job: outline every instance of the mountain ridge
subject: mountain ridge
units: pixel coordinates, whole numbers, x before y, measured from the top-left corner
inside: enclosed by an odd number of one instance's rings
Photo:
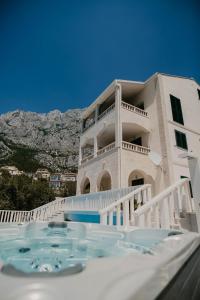
[[[78,155],[80,132],[80,121],[84,109],[70,109],[65,112],[60,111],[55,109],[55,110],[46,113],[42,113],[20,110],[11,111],[0,115],[0,166],[5,165],[16,165],[21,170],[29,172],[33,172],[40,167],[45,167],[56,172],[66,170],[77,170],[78,160]]]

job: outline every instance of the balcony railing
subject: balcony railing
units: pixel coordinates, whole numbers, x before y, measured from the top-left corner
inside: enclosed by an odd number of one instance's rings
[[[115,106],[115,103],[112,104],[112,105],[108,107],[105,111],[98,116],[98,120],[102,119],[102,118],[113,110]]]
[[[99,150],[98,150],[97,154],[98,156],[102,154],[110,151],[114,148],[115,148],[115,142],[114,142],[110,144]]]
[[[121,103],[121,107],[132,112],[134,112],[142,116],[147,117],[148,117],[148,113],[145,111],[137,107],[122,101]],[[114,103],[110,106],[102,113],[97,117],[97,121],[101,120],[103,118],[112,111],[115,107],[115,103]],[[82,132],[84,132],[89,129],[89,128],[95,124],[95,119],[91,119],[92,120],[88,121],[88,124],[83,128]]]
[[[145,111],[137,107],[122,101],[121,104],[121,106],[125,109],[136,113],[145,117],[148,117],[148,113]]]
[[[122,147],[123,149],[131,151],[136,152],[147,155],[150,151],[150,148],[149,148],[142,146],[123,141],[122,143]]]
[[[122,141],[122,147],[123,149],[139,153],[143,154],[148,155],[149,151],[150,153],[150,148],[134,144],[128,142]],[[112,143],[97,151],[97,156],[99,156],[105,153],[109,152],[113,149],[115,148],[115,142]],[[83,164],[95,158],[94,154],[92,154],[82,159],[81,164]]]
[[[88,129],[95,123],[95,119],[91,119],[88,123],[82,130],[82,132],[84,132]]]
[[[81,162],[82,164],[85,163],[90,160],[93,159],[94,155],[92,154],[88,156],[83,158]]]

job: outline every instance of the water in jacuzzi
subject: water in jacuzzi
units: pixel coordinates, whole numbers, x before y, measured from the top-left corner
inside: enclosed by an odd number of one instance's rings
[[[128,232],[120,230],[113,226],[104,226],[91,224],[69,223],[64,222],[58,223],[51,222],[49,223],[33,223],[26,225],[17,225],[9,227],[9,225],[0,228],[1,233],[0,238],[0,257],[2,264],[11,265],[20,270],[28,273],[33,272],[57,272],[80,263],[85,266],[88,260],[106,257],[117,256],[121,256],[133,253],[143,255],[154,255],[154,250],[157,245],[170,235],[180,233],[176,231],[164,230],[142,230],[138,229]]]

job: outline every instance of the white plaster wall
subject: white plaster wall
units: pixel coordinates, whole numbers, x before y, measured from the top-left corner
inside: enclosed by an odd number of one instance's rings
[[[122,149],[121,157],[121,161],[122,183],[122,187],[127,187],[128,185],[129,177],[132,172],[137,170],[142,172],[151,177],[155,184],[154,189],[154,193],[156,194],[162,191],[164,187],[163,184],[162,175],[163,177],[163,171],[161,167],[159,167],[155,166],[149,158],[148,155],[145,155],[138,153]]]
[[[113,150],[98,157],[79,167],[77,179],[77,194],[78,196],[81,192],[80,187],[83,179],[87,177],[90,181],[90,192],[97,192],[97,184],[99,176],[101,175],[103,171],[108,171],[108,172],[111,176],[111,182],[112,188],[118,188],[118,166],[116,162],[117,162],[117,149],[113,149]]]
[[[123,108],[121,108],[121,122],[124,123],[136,124],[144,128],[149,131],[151,130],[151,122],[149,117],[146,117],[136,113]]]
[[[175,164],[173,164],[174,175],[175,181],[176,181],[180,180],[181,176],[185,176],[189,178],[190,178],[190,172],[188,166],[186,167],[181,165]]]
[[[174,172],[174,179],[177,180],[179,179],[181,175],[190,177],[189,167],[187,158],[184,159],[179,156],[188,154],[200,158],[200,101],[198,97],[197,88],[200,88],[195,81],[188,79],[161,75],[161,79],[163,88],[163,94],[162,96],[165,102],[167,117],[167,123],[170,141],[168,146],[170,150],[172,159],[170,163],[172,164]],[[181,100],[182,111],[184,122],[184,126],[173,121],[172,111],[171,106],[170,97],[170,93]],[[187,141],[188,147],[188,151],[177,147],[176,144],[175,133],[175,129],[186,134]]]
[[[156,90],[156,78],[154,78],[147,83],[146,83],[144,88],[137,96],[138,101],[144,101],[144,105],[145,109],[148,113],[149,119],[149,124],[150,122],[149,128],[150,132],[149,145],[152,151],[156,152],[162,155],[161,151],[160,142],[160,135],[158,123],[157,108],[156,103],[157,99]]]
[[[200,88],[197,83],[193,80],[185,78],[175,77],[171,76],[161,75],[162,80],[164,89],[164,99],[165,97],[167,116],[168,120],[173,120],[172,115],[170,99],[169,94],[171,94],[180,99],[181,103],[184,121],[184,126],[195,130],[200,133],[200,124],[199,120],[200,108],[200,101],[198,97],[197,88]]]

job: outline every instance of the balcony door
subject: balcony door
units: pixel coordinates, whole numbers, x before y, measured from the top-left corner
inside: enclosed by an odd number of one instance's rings
[[[142,146],[142,138],[140,137],[137,138],[132,140],[131,143],[137,145]]]

